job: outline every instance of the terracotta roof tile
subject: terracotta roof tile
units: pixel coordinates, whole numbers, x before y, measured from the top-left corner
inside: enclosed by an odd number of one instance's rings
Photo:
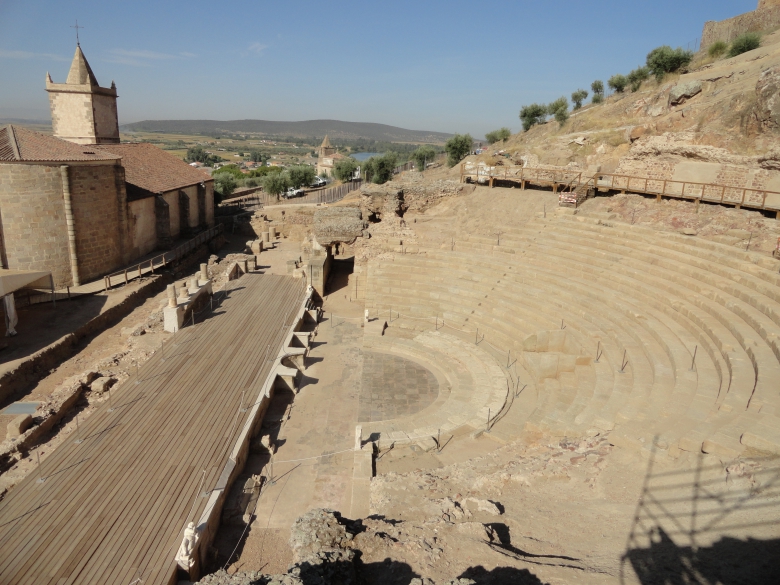
[[[124,169],[126,182],[153,193],[162,193],[210,180],[212,179],[206,172],[190,166],[186,162],[154,145],[146,143],[124,143],[120,144],[102,145],[93,147],[109,154],[121,156]]]
[[[0,129],[0,161],[39,162],[67,162],[117,160],[119,156],[102,151],[91,145],[80,145],[14,125],[8,125]]]

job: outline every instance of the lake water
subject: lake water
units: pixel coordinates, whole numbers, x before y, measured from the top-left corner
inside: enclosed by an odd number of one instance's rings
[[[380,156],[383,154],[381,153],[362,152],[360,153],[354,153],[350,155],[352,157],[359,161],[364,161],[374,156]]]

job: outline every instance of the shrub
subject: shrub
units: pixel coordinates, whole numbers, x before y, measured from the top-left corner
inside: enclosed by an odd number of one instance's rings
[[[567,121],[569,116],[568,109],[568,101],[563,96],[547,105],[547,114],[554,116],[559,125],[561,126]]]
[[[627,77],[621,74],[616,74],[611,77],[608,81],[608,86],[616,92],[621,94],[625,89],[628,84],[628,81]]]
[[[298,165],[289,167],[288,172],[291,184],[293,187],[297,188],[310,185],[313,181],[316,173],[313,167],[306,165]]]
[[[650,76],[650,73],[647,67],[642,67],[640,66],[630,72],[627,78],[629,84],[633,93],[639,90],[643,81],[647,80]]]
[[[672,49],[670,46],[664,45],[653,50],[647,55],[646,64],[649,71],[660,82],[666,73],[673,73],[688,65],[693,60],[693,52],[681,49],[683,48]]]
[[[351,180],[359,165],[356,159],[350,157],[348,158],[339,160],[335,163],[333,171],[334,176],[339,180],[345,182]]]
[[[522,107],[519,116],[523,124],[524,131],[527,131],[535,125],[545,123],[548,112],[547,107],[543,105],[534,103],[530,105]]]
[[[707,52],[710,57],[717,58],[724,54],[728,49],[728,45],[723,41],[717,41],[709,47]]]
[[[579,89],[571,94],[571,98],[574,105],[573,109],[576,110],[580,109],[582,106],[582,102],[586,99],[588,95],[587,90]]]
[[[511,135],[511,132],[508,128],[504,127],[500,129],[490,132],[485,135],[486,140],[491,144],[508,139]]]
[[[363,167],[365,180],[379,184],[383,184],[392,178],[394,170],[397,164],[397,154],[393,152],[388,152],[382,156],[372,157],[363,163]]]
[[[457,134],[445,143],[445,151],[447,152],[448,158],[447,163],[450,168],[457,164],[471,152],[473,144],[473,138],[468,134],[461,135]]]
[[[276,173],[270,174],[263,178],[263,188],[266,193],[277,196],[285,192],[286,189],[291,185],[290,178],[287,172],[280,173]]]
[[[599,104],[603,102],[603,94],[594,94],[592,101],[593,104]]]
[[[741,35],[734,40],[728,52],[728,57],[734,57],[749,51],[756,49],[760,46],[760,34],[753,32],[749,32]]]
[[[220,200],[230,196],[237,186],[237,179],[230,173],[217,173],[214,177],[214,191],[220,195]]]
[[[228,174],[232,175],[236,180],[241,179],[245,177],[244,173],[239,169],[237,165],[230,164],[232,165],[226,165],[219,168],[212,173],[216,180],[216,175],[223,174]]]
[[[410,155],[416,164],[418,171],[424,171],[426,164],[434,159],[436,152],[433,147],[426,145],[422,145]]]

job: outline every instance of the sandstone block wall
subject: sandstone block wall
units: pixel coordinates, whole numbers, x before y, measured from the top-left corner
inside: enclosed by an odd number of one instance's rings
[[[118,114],[117,110],[116,97],[98,94],[94,94],[92,98],[93,102],[94,126],[97,139],[97,143],[120,143],[118,124]]]
[[[57,93],[51,92],[49,96],[52,119],[53,135],[57,137],[81,144],[96,143],[93,116],[92,98],[90,94],[61,92]]]
[[[700,44],[702,50],[705,50],[716,41],[731,42],[740,35],[747,32],[756,32],[780,26],[780,0],[766,0],[759,3],[759,9],[722,21],[709,21],[705,23]]]
[[[5,252],[8,268],[26,270],[51,270],[57,288],[72,285],[63,194],[59,166],[50,165],[0,164],[0,214]]]
[[[81,282],[93,280],[115,269],[122,264],[121,231],[123,222],[120,216],[125,210],[116,187],[116,173],[123,172],[119,165],[108,165],[70,166],[69,170],[71,197],[74,220],[76,228],[76,244]]]

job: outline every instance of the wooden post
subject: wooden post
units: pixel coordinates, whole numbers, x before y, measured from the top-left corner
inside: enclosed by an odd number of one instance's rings
[[[154,271],[153,260],[150,259],[150,270],[153,275],[154,273]]]
[[[104,284],[105,292],[108,292],[108,282],[106,277],[104,277]]]
[[[139,278],[143,277],[142,276],[142,271],[141,264],[139,264],[138,267]]]
[[[124,270],[124,275],[125,285],[129,284],[128,283],[128,276],[127,269]]]

